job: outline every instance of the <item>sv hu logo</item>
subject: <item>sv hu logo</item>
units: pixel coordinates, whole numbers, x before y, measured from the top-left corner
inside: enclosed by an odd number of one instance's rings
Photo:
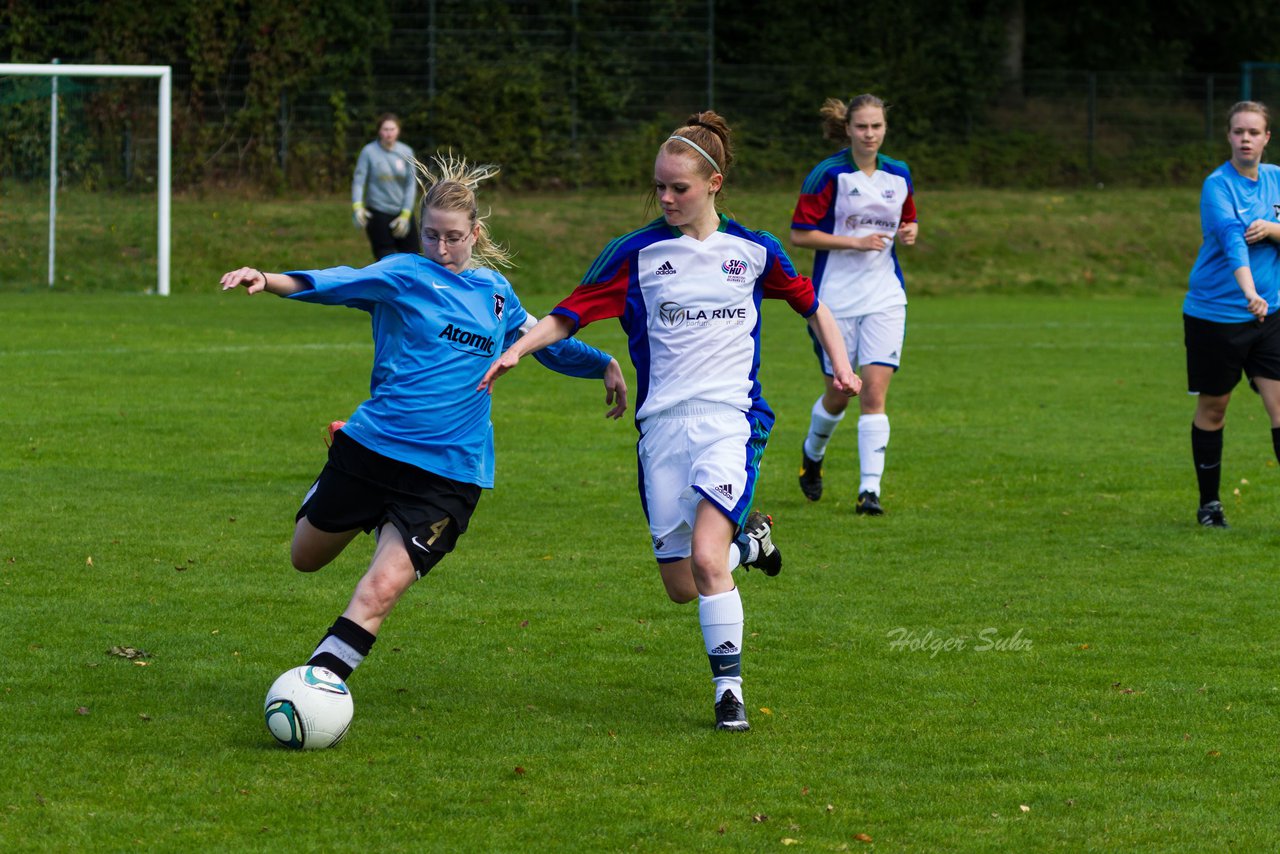
[[[731,276],[740,276],[744,275],[747,269],[747,265],[744,261],[736,259],[729,259],[722,263],[722,271]]]

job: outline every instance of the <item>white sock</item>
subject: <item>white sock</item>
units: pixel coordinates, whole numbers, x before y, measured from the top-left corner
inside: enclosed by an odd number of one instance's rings
[[[727,561],[728,570],[732,573],[738,568],[759,556],[759,546],[758,542],[748,537],[744,537],[730,544]]]
[[[836,428],[845,415],[844,411],[835,415],[827,412],[822,402],[822,396],[812,406],[810,427],[804,443],[804,453],[812,460],[820,460],[825,456],[827,445]]]
[[[858,421],[858,440],[861,477],[859,492],[870,491],[879,496],[881,491],[881,481],[885,466],[885,458],[890,437],[890,424],[887,414],[879,414],[861,415]]]
[[[740,660],[744,621],[743,608],[737,587],[729,591],[711,596],[699,596],[699,616],[705,647],[712,670],[712,677],[715,684],[715,700],[719,700],[724,690],[732,688],[741,702],[742,698]]]

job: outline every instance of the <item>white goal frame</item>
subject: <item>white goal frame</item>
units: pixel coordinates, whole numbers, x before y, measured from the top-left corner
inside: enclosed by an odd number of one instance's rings
[[[171,105],[172,72],[170,66],[98,65],[64,65],[56,63],[48,64],[0,63],[0,76],[35,76],[52,77],[50,132],[50,173],[48,285],[54,287],[55,274],[58,111],[57,77],[130,77],[159,78],[158,115],[158,164],[157,187],[158,194],[157,295],[168,296],[170,291]]]

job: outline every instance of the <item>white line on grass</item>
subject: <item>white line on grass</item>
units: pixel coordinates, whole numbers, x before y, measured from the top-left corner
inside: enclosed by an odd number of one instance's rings
[[[63,348],[52,349],[0,351],[0,357],[92,356],[115,355],[135,355],[144,353],[195,354],[222,354],[229,353],[262,352],[328,351],[339,350],[368,350],[372,342],[355,343],[324,342],[316,343],[237,345],[223,345],[199,347],[125,347],[69,349]]]

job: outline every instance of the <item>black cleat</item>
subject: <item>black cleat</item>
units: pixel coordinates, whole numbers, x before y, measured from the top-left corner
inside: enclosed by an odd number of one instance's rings
[[[1215,500],[1202,505],[1197,511],[1197,521],[1201,526],[1224,529],[1229,527],[1226,521],[1223,507],[1220,501]]]
[[[822,459],[814,460],[809,458],[802,449],[802,464],[799,475],[799,483],[801,491],[808,500],[816,502],[821,498],[823,491]]]
[[[858,496],[855,509],[856,513],[860,515],[880,516],[884,515],[884,511],[879,502],[878,495],[870,490],[861,492]]]
[[[732,690],[725,690],[715,706],[716,729],[732,731],[746,731],[750,728],[745,713],[745,709]]]
[[[754,540],[758,546],[757,554],[754,560],[743,561],[743,566],[749,568],[759,568],[766,575],[772,577],[778,575],[782,568],[782,560],[780,551],[773,543],[771,537],[772,517],[757,511],[752,511],[748,516],[738,537],[738,542],[745,546],[747,540]]]

